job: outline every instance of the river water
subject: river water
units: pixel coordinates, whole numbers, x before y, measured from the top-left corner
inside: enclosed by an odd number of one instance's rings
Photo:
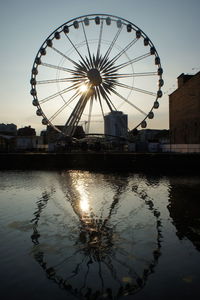
[[[59,172],[45,171],[0,171],[0,282],[2,299],[27,299],[32,300],[49,299],[151,299],[199,299],[200,289],[200,176],[147,176],[140,174],[102,173],[72,170]]]

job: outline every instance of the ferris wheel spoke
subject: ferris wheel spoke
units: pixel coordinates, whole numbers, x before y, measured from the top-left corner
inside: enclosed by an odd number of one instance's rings
[[[115,62],[129,49],[138,41],[138,38],[136,38],[132,41],[123,49],[114,57],[109,61],[110,64]]]
[[[100,50],[102,37],[103,29],[103,18],[101,21],[100,30],[98,43],[96,56],[96,60],[98,60],[100,56]]]
[[[125,63],[119,64],[121,65],[115,66],[113,67],[112,65],[106,69],[105,68],[105,72],[110,71],[114,71],[116,72],[121,69],[139,61],[148,57],[152,55],[148,52],[149,53],[144,54],[133,59]]]
[[[114,46],[122,30],[122,25],[118,30],[111,43],[104,56],[101,61],[100,67],[102,68],[107,61],[108,57]]]
[[[115,111],[116,109],[112,102],[108,96],[104,88],[102,87],[104,86],[99,86],[100,93],[102,97],[106,102],[111,112],[112,110],[113,112],[113,107]]]
[[[65,125],[65,132],[67,135],[71,135],[70,134],[73,130],[72,126],[76,121],[78,117],[78,109],[79,111],[83,103],[83,96],[81,96],[72,112],[67,121]]]
[[[75,129],[79,122],[86,105],[87,104],[88,98],[89,88],[87,92],[87,93],[83,95],[83,93],[81,96],[73,110],[67,121],[65,125],[65,129],[64,130],[66,135],[72,136],[74,133]]]
[[[72,63],[77,66],[79,66],[78,63],[77,63],[73,60],[67,56],[59,50],[52,46],[51,49],[52,49],[57,53]]]
[[[74,82],[85,81],[85,79],[81,76],[78,77],[78,76],[74,77],[62,78],[57,79],[43,80],[37,81],[37,84],[47,84],[52,83],[67,82],[71,82],[69,83]]]
[[[107,261],[105,260],[103,261],[105,266],[109,271],[113,279],[119,283],[120,285],[121,283],[121,282],[120,278],[118,278],[116,269],[114,267],[111,259],[108,255],[107,257]]]
[[[120,87],[136,91],[137,92],[143,93],[146,94],[153,96],[156,96],[156,93],[146,90],[138,88],[132,86],[128,86],[128,85],[117,82],[114,84]]]
[[[87,126],[86,134],[90,133],[89,132],[91,120],[91,116],[93,105],[93,99],[91,96],[90,102],[89,113],[88,117]]]
[[[100,57],[95,56],[97,57],[95,57],[94,53],[93,55],[93,64],[95,68],[98,68],[100,61]]]
[[[125,74],[121,73],[122,74],[118,73],[113,73],[109,74],[109,77],[112,79],[129,78],[127,77],[136,77],[151,76],[156,76],[157,74],[157,72],[144,72],[142,73],[123,73]],[[107,76],[107,74],[104,75]]]
[[[103,109],[102,102],[99,90],[98,86],[96,89],[97,98],[98,97],[101,110],[101,111],[103,118],[103,120],[105,115]]]
[[[77,69],[79,73],[80,74],[86,75],[85,74],[87,71],[88,70],[85,64],[81,61],[79,61],[79,67]]]
[[[87,100],[81,96],[81,97],[76,106],[72,112],[66,124],[65,125],[65,133],[70,136],[72,136],[74,132],[75,128],[78,124],[85,107],[87,102]]]
[[[112,90],[113,92],[113,86],[114,88],[115,81],[114,81],[107,79],[108,80],[104,80],[106,81],[102,84],[105,91],[109,94],[111,94]]]
[[[39,101],[39,104],[42,104],[57,97],[58,96],[73,90],[78,89],[78,86],[79,88],[80,84],[75,83],[77,84],[75,84],[70,87],[69,87],[57,92],[58,93],[55,93]]]
[[[88,64],[87,63],[81,54],[78,50],[74,43],[72,41],[66,33],[65,35],[67,38],[69,42],[70,42],[74,49],[77,53],[81,59],[83,64],[84,64],[85,67],[89,68]]]
[[[82,23],[82,27],[83,31],[86,44],[89,57],[90,64],[92,68],[94,68],[93,63],[93,62],[90,50],[89,46],[88,41],[85,30],[83,23],[82,21],[81,25]]]
[[[67,105],[71,104],[71,102],[77,98],[79,95],[80,97],[81,92],[76,91],[74,95],[66,102]]]
[[[80,93],[76,92],[72,97],[57,110],[49,119],[50,122],[54,119],[68,106]]]
[[[98,261],[98,272],[101,283],[102,291],[104,288],[104,281],[102,273],[101,262],[102,261]]]
[[[123,100],[137,110],[137,111],[146,116],[146,113],[138,107],[131,102],[116,91],[114,89],[113,93]]]
[[[66,68],[50,64],[46,63],[42,63],[41,61],[41,65],[46,67],[54,69],[63,71],[72,73],[76,72],[72,69]]]

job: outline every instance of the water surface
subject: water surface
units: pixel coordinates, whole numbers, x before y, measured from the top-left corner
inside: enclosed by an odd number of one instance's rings
[[[101,173],[82,171],[48,172],[35,171],[23,172],[18,171],[12,172],[0,172],[0,259],[1,293],[5,299],[73,299],[167,299],[171,297],[185,299],[197,299],[199,294],[200,270],[200,177],[181,177],[171,176],[165,177],[147,176],[139,174]]]

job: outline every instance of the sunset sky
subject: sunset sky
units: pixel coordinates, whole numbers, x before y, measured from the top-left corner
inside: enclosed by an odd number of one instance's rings
[[[1,105],[0,114],[0,123],[14,123],[19,127],[31,125],[32,127],[36,128],[38,133],[46,127],[41,124],[41,117],[35,116],[35,109],[32,104],[32,97],[30,94],[30,81],[32,65],[38,50],[48,35],[58,27],[73,18],[83,15],[99,13],[110,14],[118,16],[130,21],[143,30],[155,45],[160,57],[162,66],[164,71],[163,78],[165,82],[163,89],[164,96],[160,99],[160,108],[156,113],[155,118],[149,124],[148,128],[168,128],[168,95],[176,89],[177,85],[176,79],[181,73],[194,74],[200,71],[200,41],[199,36],[200,20],[199,16],[200,8],[200,0],[136,0],[125,0],[121,1],[117,0],[78,0],[74,1],[64,0],[37,0],[33,1],[29,0],[20,0],[16,1],[12,0],[0,0],[0,18],[1,44],[0,101]]]

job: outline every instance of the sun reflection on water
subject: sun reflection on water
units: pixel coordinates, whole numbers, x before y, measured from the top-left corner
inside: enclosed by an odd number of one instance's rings
[[[89,203],[89,197],[87,192],[84,186],[83,182],[79,182],[79,186],[78,184],[77,189],[80,195],[80,199],[79,204],[80,210],[84,213],[88,213],[90,208]]]

